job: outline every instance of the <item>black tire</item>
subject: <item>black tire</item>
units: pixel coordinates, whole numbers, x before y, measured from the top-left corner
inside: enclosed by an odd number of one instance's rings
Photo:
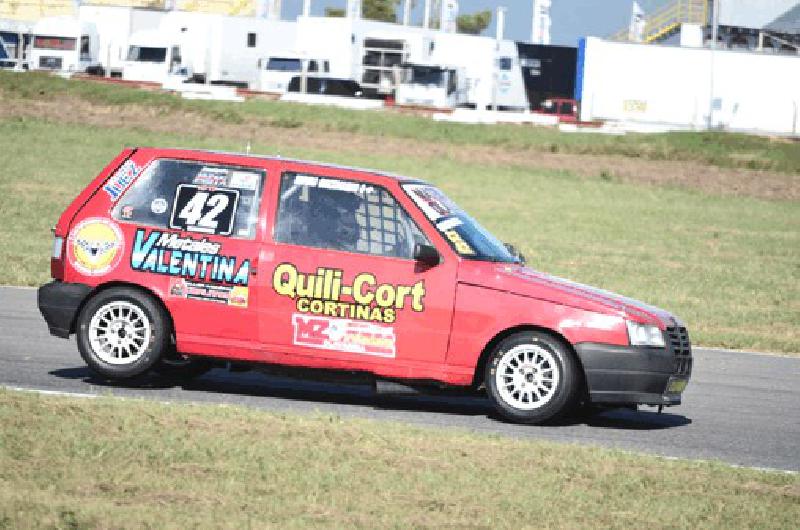
[[[490,401],[501,416],[514,422],[528,424],[539,424],[557,419],[571,411],[580,395],[581,385],[580,368],[570,348],[556,337],[545,333],[529,331],[514,334],[501,341],[490,354],[485,370],[484,381]],[[502,390],[498,386],[498,371],[507,383]],[[520,361],[519,355],[523,356],[524,362]]]
[[[101,292],[89,299],[79,314],[77,322],[77,344],[82,357],[92,371],[103,378],[119,381],[132,379],[144,373],[158,362],[170,346],[171,323],[165,311],[151,296],[136,289],[127,287],[114,287]],[[90,329],[92,322],[96,317],[99,324],[96,332]],[[124,328],[116,332],[114,326],[120,326]],[[123,345],[114,344],[116,340],[123,341]],[[101,325],[106,322],[111,322],[105,328]],[[126,339],[128,346],[124,346]]]
[[[163,377],[172,379],[189,380],[202,376],[213,368],[214,364],[211,360],[200,357],[194,357],[190,356],[184,358],[177,355],[169,355],[161,358],[153,367],[153,371]]]

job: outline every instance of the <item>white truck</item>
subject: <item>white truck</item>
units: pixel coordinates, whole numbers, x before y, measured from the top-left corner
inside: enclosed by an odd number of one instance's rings
[[[29,50],[31,26],[27,23],[10,20],[0,20],[0,69],[5,69],[26,70],[29,68],[27,55]]]
[[[21,62],[18,56],[18,45],[19,39],[18,35],[8,32],[4,32],[0,31],[0,68],[13,69],[21,68]]]
[[[29,63],[31,69],[56,71],[70,73],[85,72],[90,69],[101,67],[98,55],[99,49],[99,39],[96,27],[93,23],[81,21],[73,17],[49,17],[39,20],[32,28],[32,41],[30,46]]]
[[[405,106],[418,106],[442,109],[451,109],[468,104],[468,92],[463,68],[443,66],[433,64],[405,63],[402,68],[401,82],[396,86],[395,100],[398,105]]]
[[[182,48],[176,39],[155,30],[145,30],[133,34],[129,40],[122,74],[123,79],[130,80],[160,83],[166,83],[174,77],[186,78],[192,75],[190,69],[185,66],[182,59]]]
[[[259,78],[258,89],[264,92],[268,92],[284,94],[288,91],[289,85],[293,77],[308,75],[316,77],[327,77],[330,73],[330,61],[326,59],[308,57],[302,54],[289,52],[271,56],[259,61]]]
[[[215,14],[172,11],[164,14],[156,31],[147,30],[134,33],[130,36],[123,77],[130,80],[166,82],[178,75],[191,77],[194,82],[248,88],[257,88],[260,81],[260,59],[269,56],[277,43],[293,45],[296,23],[286,21],[230,16]]]

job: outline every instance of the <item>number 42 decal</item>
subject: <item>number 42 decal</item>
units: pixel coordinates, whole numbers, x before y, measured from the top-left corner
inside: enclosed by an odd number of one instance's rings
[[[230,235],[233,229],[233,224],[239,197],[239,190],[221,189],[206,189],[190,184],[182,184],[177,187],[170,223],[170,228],[209,234]]]

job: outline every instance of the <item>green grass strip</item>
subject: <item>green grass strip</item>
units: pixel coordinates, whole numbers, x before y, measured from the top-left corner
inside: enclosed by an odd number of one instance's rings
[[[275,126],[286,128],[312,127],[330,131],[352,132],[370,136],[405,138],[464,146],[481,145],[505,149],[583,154],[612,155],[659,160],[676,160],[695,161],[725,167],[773,170],[800,174],[800,143],[746,135],[714,132],[692,132],[614,136],[579,133],[563,133],[547,128],[510,125],[474,125],[451,123],[438,123],[428,118],[391,112],[367,112],[254,99],[241,103],[184,100],[177,96],[161,92],[80,80],[66,80],[41,73],[17,73],[0,71],[0,92],[31,100],[46,99],[61,95],[78,97],[94,103],[116,106],[137,105],[150,106],[165,110],[197,112],[229,123],[241,123],[250,118],[260,118]]]
[[[793,528],[800,519],[800,480],[797,475],[757,471],[713,463],[665,460],[617,451],[482,435],[325,415],[277,414],[230,406],[165,404],[108,398],[92,400],[40,396],[0,390],[0,528],[410,528],[414,527],[495,528],[537,527],[542,528]]]

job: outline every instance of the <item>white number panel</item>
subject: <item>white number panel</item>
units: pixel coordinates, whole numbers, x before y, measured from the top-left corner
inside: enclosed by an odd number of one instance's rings
[[[230,189],[211,189],[189,184],[182,184],[177,187],[170,222],[170,228],[216,235],[230,235],[232,231],[239,197],[239,191]]]

